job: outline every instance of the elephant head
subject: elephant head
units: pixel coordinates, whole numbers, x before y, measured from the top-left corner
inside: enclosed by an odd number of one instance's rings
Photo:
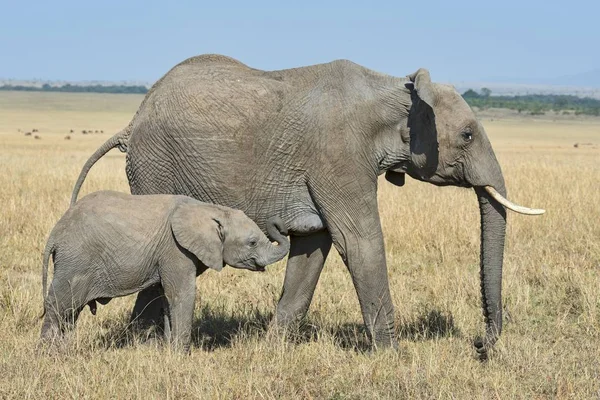
[[[236,268],[242,268],[257,271],[264,271],[264,267],[280,260],[289,252],[290,244],[286,237],[287,233],[282,220],[277,217],[270,218],[266,224],[267,232],[269,237],[265,236],[255,222],[253,221],[241,211],[237,210],[232,212],[229,218],[232,229],[223,228],[221,232],[224,239],[224,246],[223,257],[226,263]],[[276,241],[276,244],[271,243],[272,240]]]
[[[505,207],[520,213],[533,215],[542,214],[544,210],[531,209],[513,204],[506,199],[506,190],[502,171],[483,127],[461,95],[451,86],[431,82],[429,72],[423,68],[408,76],[406,86],[411,92],[411,105],[408,117],[410,156],[409,162],[387,171],[386,178],[391,182],[401,186],[404,182],[403,172],[407,173],[413,178],[440,186],[450,185],[473,188],[478,198],[481,218],[481,232],[480,275],[483,310],[486,323],[486,337],[475,342],[478,351],[483,355],[497,340],[502,328],[501,284],[506,221]]]
[[[249,269],[255,271],[264,271],[264,267],[280,260],[288,253],[290,245],[288,240],[285,236],[287,233],[281,220],[275,217],[270,219],[267,223],[267,229],[270,237],[277,242],[277,246],[273,244],[254,222],[241,211],[189,201],[177,206],[171,218],[171,225],[174,236],[179,245],[191,252],[207,267],[220,271],[225,263],[236,268]],[[220,212],[214,213],[215,208]]]

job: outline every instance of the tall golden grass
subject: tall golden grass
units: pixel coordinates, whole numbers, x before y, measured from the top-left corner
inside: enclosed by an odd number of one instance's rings
[[[37,354],[35,348],[42,322],[41,255],[49,231],[67,208],[72,187],[85,160],[107,137],[127,124],[142,97],[131,95],[60,94],[0,92],[0,398],[462,398],[600,398],[600,120],[551,121],[527,118],[483,120],[504,171],[510,199],[525,205],[548,209],[544,216],[535,218],[509,214],[504,270],[505,330],[490,361],[481,364],[475,357],[471,340],[483,331],[478,272],[479,226],[476,197],[471,190],[435,187],[410,180],[400,189],[381,181],[379,196],[391,287],[397,316],[399,351],[368,352],[357,299],[349,274],[333,250],[322,274],[305,326],[289,340],[267,329],[283,283],[284,263],[277,263],[262,274],[226,269],[222,273],[208,272],[199,277],[192,356],[173,354],[156,338],[131,334],[127,324],[134,297],[120,298],[99,309],[97,317],[84,310],[68,350],[57,354]],[[107,189],[127,191],[123,156],[115,150],[93,167],[83,192]],[[19,134],[37,127],[39,140]],[[104,130],[104,135],[81,135],[83,129]],[[574,148],[573,143],[595,143]],[[63,140],[73,128],[72,140]]]

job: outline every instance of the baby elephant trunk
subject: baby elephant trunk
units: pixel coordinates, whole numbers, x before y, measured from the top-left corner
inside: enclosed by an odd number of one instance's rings
[[[263,260],[264,266],[274,263],[284,258],[290,250],[290,243],[286,236],[287,236],[287,230],[282,219],[278,217],[272,217],[266,222],[267,233],[270,240],[278,243],[274,244],[271,244]]]

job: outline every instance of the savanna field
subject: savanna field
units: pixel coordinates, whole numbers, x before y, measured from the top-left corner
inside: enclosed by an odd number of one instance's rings
[[[127,324],[135,296],[112,300],[93,317],[87,308],[82,313],[68,349],[59,354],[38,354],[35,349],[41,326],[42,300],[41,277],[42,253],[49,231],[68,207],[71,191],[83,163],[101,143],[129,123],[143,97],[136,95],[0,92],[0,398],[26,399],[99,398],[187,399],[198,398],[320,398],[332,399],[397,398],[561,398],[577,399],[600,398],[600,119],[556,116],[535,117],[506,113],[493,117],[481,115],[504,173],[510,199],[522,205],[547,209],[545,216],[530,217],[509,213],[503,284],[505,330],[488,363],[478,362],[471,342],[484,331],[479,284],[479,211],[473,190],[436,187],[409,179],[404,187],[397,188],[381,179],[379,193],[391,289],[396,311],[399,351],[369,351],[357,298],[351,279],[335,250],[330,253],[305,324],[287,338],[268,328],[284,278],[284,261],[269,267],[264,274],[226,268],[220,273],[209,271],[199,277],[191,356],[171,352],[154,332],[132,333]],[[128,191],[124,155],[115,149],[93,166],[81,194],[104,189]],[[81,130],[104,131],[83,136]]]

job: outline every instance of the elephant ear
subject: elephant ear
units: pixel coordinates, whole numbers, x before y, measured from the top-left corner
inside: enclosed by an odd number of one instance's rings
[[[413,106],[409,115],[409,119],[408,124],[410,128],[410,146],[411,162],[417,171],[416,175],[422,180],[431,177],[437,170],[439,159],[439,150],[438,135],[436,123],[435,109],[437,94],[435,86],[431,81],[429,73],[426,69],[422,68],[407,77],[411,81],[406,85],[412,92],[413,100],[415,96],[419,101],[413,101]]]
[[[435,95],[435,90],[431,82],[430,75],[428,69],[421,68],[414,73],[407,76],[410,81],[411,82],[416,93],[419,98],[426,103],[433,109],[434,108],[436,96]]]
[[[223,234],[221,222],[202,206],[188,203],[182,203],[174,211],[171,218],[171,228],[174,236],[178,244],[196,256],[204,265],[217,271],[221,271],[223,267]]]

